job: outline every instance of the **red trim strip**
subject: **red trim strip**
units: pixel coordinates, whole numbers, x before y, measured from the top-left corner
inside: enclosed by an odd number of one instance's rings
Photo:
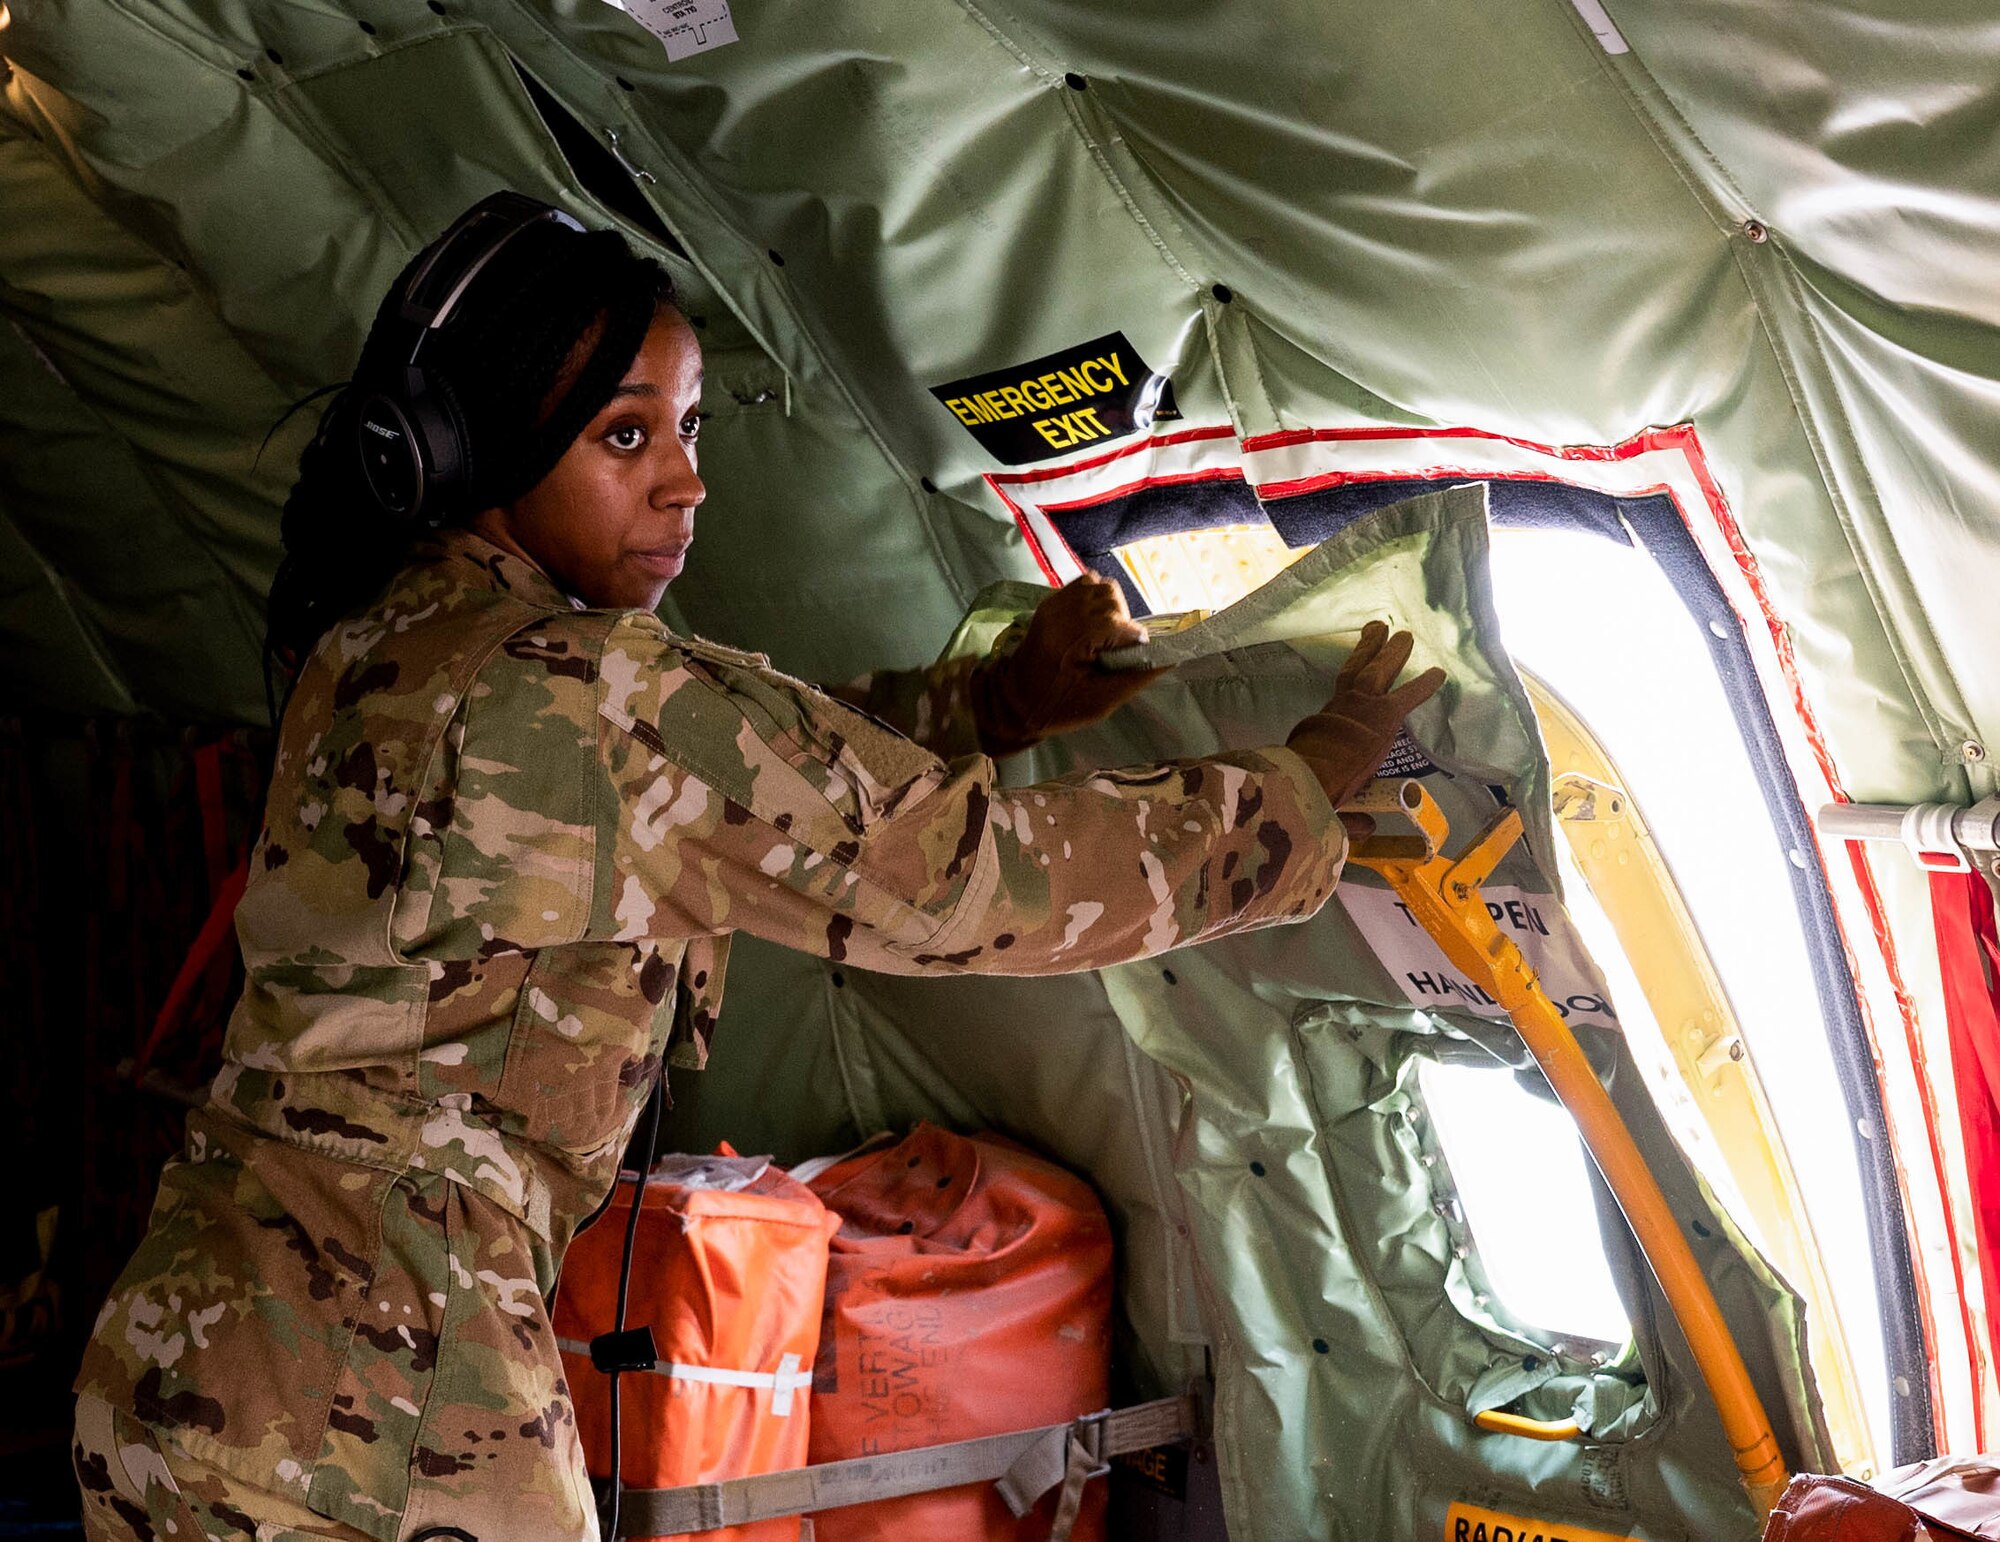
[[[989,473],[985,476],[989,483],[1028,484],[1057,479],[1101,466],[1125,457],[1157,448],[1204,440],[1234,437],[1234,430],[1227,426],[1209,426],[1182,430],[1131,441],[1119,447],[1086,459],[1014,472]]]
[[[1653,449],[1670,447],[1663,444],[1650,442],[1659,431],[1649,431],[1614,446],[1556,446],[1471,428],[1438,428],[1358,427],[1350,428],[1286,430],[1244,439],[1242,447],[1246,454],[1308,442],[1357,442],[1402,439],[1462,439],[1507,443],[1548,457],[1581,462],[1609,462],[1629,459]]]
[[[1983,1355],[1966,1292],[1957,1225],[1939,1129],[1939,1116],[1914,1001],[1903,976],[1884,901],[1860,842],[1846,842],[1849,862],[1894,995],[1926,1125],[1925,1133],[1938,1192],[1970,1368],[1975,1447],[1983,1451],[1987,1445]],[[1757,562],[1718,487],[1693,428],[1685,425],[1640,436],[1683,451],[1702,489],[1711,514],[1764,617],[1797,714],[1830,793],[1839,801],[1849,801],[1815,714],[1805,692],[1790,634],[1780,621]],[[1915,1217],[1905,1181],[1905,1205],[1914,1274],[1919,1282],[1920,1310],[1929,1342],[1938,1343],[1920,1240],[1914,1233]],[[1944,1426],[1945,1405],[1935,1353],[1927,1360],[1940,1449],[1950,1449]],[[1860,1010],[1875,1034],[1866,993],[1856,989]],[[1835,917],[1852,960],[1852,942],[1836,905]],[[1890,1117],[1888,1088],[1883,1088],[1885,1119]],[[1875,1051],[1880,1082],[1880,1051]],[[1825,851],[1818,852],[1824,869]]]
[[[1991,1311],[2000,1300],[2000,984],[2000,926],[1996,926],[1994,898],[1980,874],[1934,872],[1929,879],[1957,1098],[1982,1279],[1988,1308],[1989,1351],[2000,1356],[2000,1323]]]
[[[1061,587],[1062,583],[1044,550],[1025,512],[990,473],[985,479],[992,490],[1011,511],[1017,528],[1029,552],[1052,587]]]

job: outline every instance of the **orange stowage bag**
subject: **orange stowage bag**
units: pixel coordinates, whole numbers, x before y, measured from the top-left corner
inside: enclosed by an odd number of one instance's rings
[[[1095,1192],[1077,1177],[994,1136],[963,1137],[922,1124],[899,1144],[848,1158],[811,1179],[811,1187],[844,1222],[834,1238],[828,1271],[827,1312],[815,1374],[810,1456],[819,1463],[1060,1423],[1107,1407],[1114,1244]],[[1049,1533],[1055,1495],[1018,1522],[989,1483],[818,1513],[817,1542],[881,1542],[934,1537],[959,1542],[1038,1542]],[[1081,1542],[1104,1537],[1105,1487],[1093,1482],[1074,1533]]]
[[[626,1325],[652,1328],[660,1362],[675,1365],[674,1375],[634,1371],[620,1377],[622,1477],[631,1488],[667,1488],[798,1467],[807,1462],[809,1387],[820,1331],[829,1237],[839,1224],[812,1192],[760,1158],[667,1158],[649,1175],[635,1243]],[[609,1379],[588,1360],[587,1342],[613,1326],[621,1252],[635,1184],[625,1181],[598,1222],[575,1240],[565,1260],[554,1320],[589,1469],[598,1478],[610,1474]],[[801,1523],[794,1517],[704,1533],[705,1542],[797,1542]],[[732,1384],[735,1373],[748,1373],[753,1385]]]

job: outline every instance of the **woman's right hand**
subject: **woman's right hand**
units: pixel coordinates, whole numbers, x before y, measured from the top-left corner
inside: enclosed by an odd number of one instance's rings
[[[1338,675],[1333,696],[1322,709],[1299,722],[1286,744],[1307,762],[1336,810],[1365,788],[1388,753],[1407,715],[1439,690],[1446,677],[1443,669],[1433,668],[1398,688],[1391,689],[1411,654],[1414,641],[1408,630],[1391,633],[1385,623],[1373,620],[1364,627],[1361,638]]]

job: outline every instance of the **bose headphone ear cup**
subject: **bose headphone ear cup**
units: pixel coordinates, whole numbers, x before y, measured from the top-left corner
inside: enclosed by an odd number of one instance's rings
[[[473,455],[471,437],[462,404],[448,377],[440,372],[420,371],[421,379],[409,402],[412,425],[421,441],[425,465],[423,496],[415,512],[419,523],[433,529],[457,514],[473,479]]]
[[[406,401],[379,389],[359,392],[345,434],[367,490],[382,513],[397,521],[417,517],[426,496],[425,458]]]

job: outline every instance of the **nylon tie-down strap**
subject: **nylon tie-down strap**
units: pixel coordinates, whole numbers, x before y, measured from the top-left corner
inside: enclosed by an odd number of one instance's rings
[[[1023,1516],[1052,1489],[1062,1489],[1049,1542],[1067,1542],[1088,1480],[1105,1475],[1113,1457],[1189,1439],[1196,1431],[1194,1399],[1183,1397],[1155,1401],[1040,1428],[716,1482],[665,1489],[625,1489],[618,1533],[624,1537],[676,1536],[986,1482],[994,1483],[1014,1515]]]

